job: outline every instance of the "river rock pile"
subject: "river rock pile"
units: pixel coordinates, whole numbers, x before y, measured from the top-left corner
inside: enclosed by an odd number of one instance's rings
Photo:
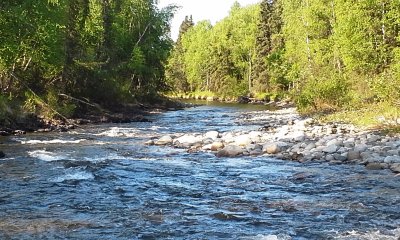
[[[376,132],[359,129],[352,125],[339,123],[321,124],[311,118],[301,118],[293,107],[276,111],[267,111],[246,113],[240,116],[236,122],[240,125],[248,125],[263,126],[256,130],[248,131],[231,131],[225,132],[211,131],[204,133],[177,134],[164,136],[147,142],[148,145],[167,145],[179,148],[184,148],[191,152],[206,151],[213,152],[218,157],[257,156],[265,155],[287,160],[302,162],[308,162],[312,161],[339,164],[347,163],[364,165],[370,170],[389,169],[396,173],[400,173],[400,140],[398,136],[389,136]]]

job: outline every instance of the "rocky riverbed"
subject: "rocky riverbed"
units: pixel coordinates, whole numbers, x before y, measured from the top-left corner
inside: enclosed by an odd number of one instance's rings
[[[256,131],[218,131],[183,133],[179,133],[155,137],[145,144],[152,145],[167,146],[187,149],[188,152],[196,152],[203,151],[212,152],[218,157],[260,156],[264,155],[286,160],[302,162],[328,162],[332,164],[356,164],[363,165],[372,170],[389,169],[396,173],[400,173],[400,136],[390,136],[377,132],[360,129],[352,125],[339,123],[321,124],[314,119],[301,117],[293,107],[274,111],[260,111],[243,113],[238,121],[239,125],[248,125],[255,124],[264,126]]]

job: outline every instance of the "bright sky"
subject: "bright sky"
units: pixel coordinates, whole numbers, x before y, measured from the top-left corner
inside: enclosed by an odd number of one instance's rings
[[[174,40],[176,40],[179,32],[179,27],[182,22],[186,16],[192,15],[195,23],[202,20],[210,20],[212,24],[214,24],[228,15],[229,11],[235,0],[159,0],[158,6],[161,8],[170,4],[175,4],[182,7],[177,11],[172,22],[172,31],[171,35]],[[236,0],[243,6],[260,2],[262,0]]]

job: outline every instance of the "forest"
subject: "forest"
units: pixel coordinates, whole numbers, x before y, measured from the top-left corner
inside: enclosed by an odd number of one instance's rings
[[[139,0],[51,0],[47,1],[25,0],[0,2],[0,126],[6,126],[24,113],[32,113],[45,116],[47,118],[71,117],[78,111],[84,111],[89,105],[96,104],[110,108],[119,104],[141,101],[150,97],[167,87],[164,80],[164,65],[174,42],[170,38],[170,21],[176,8],[172,5],[162,9],[157,9],[157,1]]]
[[[248,96],[267,101],[286,99],[293,101],[301,112],[312,113],[361,110],[375,112],[382,108],[385,113],[397,114],[400,94],[400,2],[387,0],[352,1],[344,0],[263,0],[258,4],[243,7],[237,2],[232,6],[228,16],[214,25],[206,20],[196,22],[189,16],[182,22],[178,39],[174,44],[170,37],[170,22],[177,7],[172,5],[162,9],[158,9],[156,0],[50,0],[46,1],[17,0],[0,2],[0,125],[5,126],[23,112],[30,112],[50,118],[62,116],[68,118],[85,109],[90,102],[111,108],[117,105],[148,100],[164,94],[202,94],[224,97]]]
[[[229,16],[212,26],[209,21],[201,21],[196,24],[188,17],[182,24],[179,37],[167,65],[167,80],[177,94],[181,93],[206,94],[221,96],[252,96],[259,99],[269,100],[292,99],[300,111],[309,113],[367,109],[371,111],[378,109],[387,112],[397,112],[400,94],[400,2],[387,0],[354,1],[342,0],[264,0],[260,4],[241,7],[237,2],[231,8]]]

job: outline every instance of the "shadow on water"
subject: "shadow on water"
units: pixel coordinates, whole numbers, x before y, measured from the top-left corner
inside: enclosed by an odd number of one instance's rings
[[[397,239],[400,235],[400,185],[398,177],[384,171],[368,171],[360,166],[342,166],[286,162],[264,157],[252,158],[247,157],[219,159],[210,153],[189,154],[183,150],[166,147],[146,146],[144,142],[157,136],[177,133],[258,129],[257,125],[239,125],[236,120],[244,113],[262,109],[247,109],[228,104],[222,106],[208,105],[153,116],[152,123],[111,124],[92,126],[74,132],[55,134],[35,134],[8,138],[1,147],[8,155],[0,163],[0,239],[7,239]]]

